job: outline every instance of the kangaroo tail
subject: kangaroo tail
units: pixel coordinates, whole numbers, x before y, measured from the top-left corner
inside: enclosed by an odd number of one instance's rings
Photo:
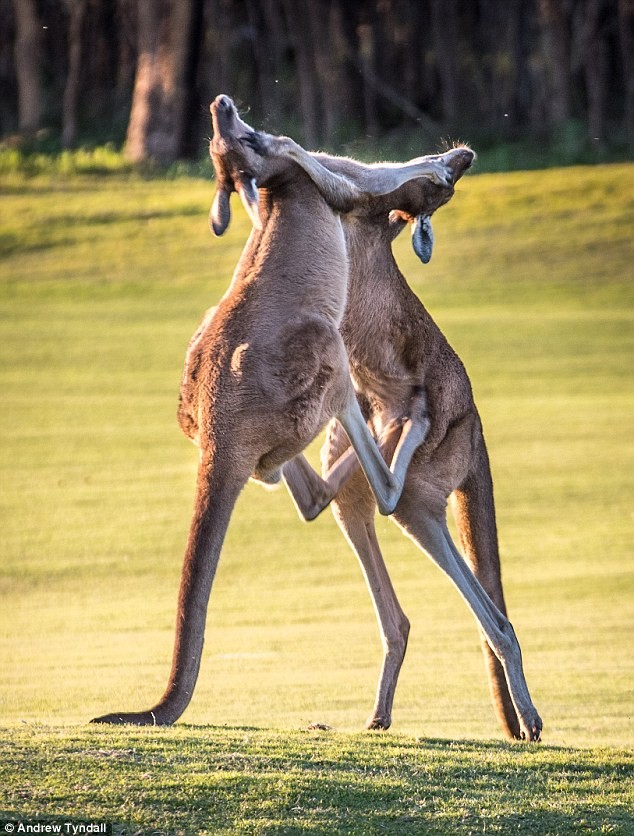
[[[165,693],[154,707],[146,711],[129,713],[117,712],[93,719],[93,723],[147,725],[170,725],[180,717],[190,702],[199,672],[203,646],[208,601],[222,546],[234,505],[248,477],[239,478],[231,466],[222,468],[205,461],[203,456],[199,468],[195,508],[182,570],[177,616],[176,631],[171,673]]]
[[[506,607],[503,594],[491,471],[484,439],[481,432],[477,438],[473,465],[465,480],[452,496],[452,507],[463,552],[475,575],[499,610],[506,616]],[[519,722],[509,694],[503,667],[483,637],[482,646],[492,699],[499,723],[509,737],[518,739],[521,735]]]

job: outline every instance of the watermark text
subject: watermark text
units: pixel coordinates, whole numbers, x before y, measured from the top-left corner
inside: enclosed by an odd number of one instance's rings
[[[57,821],[35,819],[29,820],[0,821],[0,836],[19,836],[19,834],[60,834],[60,836],[83,836],[88,833],[94,836],[112,836],[112,824],[98,821]]]

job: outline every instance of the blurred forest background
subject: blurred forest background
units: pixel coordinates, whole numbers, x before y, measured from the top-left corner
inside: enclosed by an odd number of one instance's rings
[[[151,159],[161,164],[205,155],[210,128],[208,104],[220,91],[232,95],[254,126],[292,135],[308,147],[362,154],[379,149],[411,155],[435,147],[443,137],[470,140],[479,150],[505,146],[507,168],[526,163],[531,151],[556,163],[630,158],[634,149],[634,0],[279,0],[0,0],[0,134],[4,146],[50,151],[111,143],[135,163]]]

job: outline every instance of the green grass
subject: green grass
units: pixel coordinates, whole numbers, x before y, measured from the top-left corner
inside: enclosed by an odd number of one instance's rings
[[[491,832],[634,832],[631,749],[634,744],[634,576],[631,559],[634,447],[632,440],[634,333],[634,165],[467,177],[460,183],[454,201],[436,215],[436,252],[426,268],[415,259],[405,234],[396,249],[405,273],[463,359],[471,375],[492,458],[507,601],[521,643],[529,687],[546,726],[540,748],[503,744],[491,712],[473,619],[447,580],[386,520],[377,526],[399,598],[412,622],[411,640],[395,700],[393,731],[380,735],[359,732],[372,704],[381,651],[373,611],[356,562],[328,512],[310,526],[300,524],[286,494],[247,486],[236,508],[212,595],[201,676],[191,706],[175,730],[87,729],[86,720],[107,710],[145,708],[161,694],[169,668],[177,587],[193,497],[196,454],[174,422],[185,344],[203,312],[226,288],[248,228],[236,202],[234,224],[224,239],[214,241],[206,226],[213,185],[201,180],[155,180],[5,176],[0,182],[0,516],[0,738],[0,814],[101,817],[139,832],[350,833]],[[314,721],[337,729],[327,734],[300,732]]]
[[[180,726],[174,729],[53,731],[36,728],[10,733],[0,745],[0,778],[8,781],[8,807],[26,817],[47,813],[57,822],[67,821],[69,808],[84,820],[108,820],[122,833],[299,834],[423,834],[524,833],[528,836],[572,834],[631,833],[634,825],[632,776],[634,757],[627,750],[585,750],[464,741],[450,744],[444,740],[406,738],[392,734],[347,734],[318,731],[267,731],[259,729]]]

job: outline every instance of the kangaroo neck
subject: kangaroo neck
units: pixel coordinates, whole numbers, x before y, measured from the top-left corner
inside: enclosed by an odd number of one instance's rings
[[[340,330],[348,354],[353,381],[370,398],[387,403],[395,402],[411,393],[411,387],[419,378],[421,359],[432,346],[435,330],[431,319],[418,298],[409,287],[393,256],[389,229],[368,223],[344,221],[350,266],[348,301]]]
[[[341,221],[317,193],[313,185],[309,190],[304,183],[296,190],[283,187],[261,189],[260,194],[261,229],[253,229],[236,269],[229,294],[234,296],[243,294],[248,286],[260,310],[272,316],[271,311],[279,311],[279,316],[290,316],[300,313],[312,313],[325,316],[339,327],[345,308],[348,280],[348,264]]]
[[[343,225],[349,264],[348,293],[348,301],[344,321],[352,319],[359,323],[366,316],[373,322],[377,314],[384,323],[395,314],[404,280],[392,253],[387,231],[382,229],[368,228],[358,221],[345,219]]]

